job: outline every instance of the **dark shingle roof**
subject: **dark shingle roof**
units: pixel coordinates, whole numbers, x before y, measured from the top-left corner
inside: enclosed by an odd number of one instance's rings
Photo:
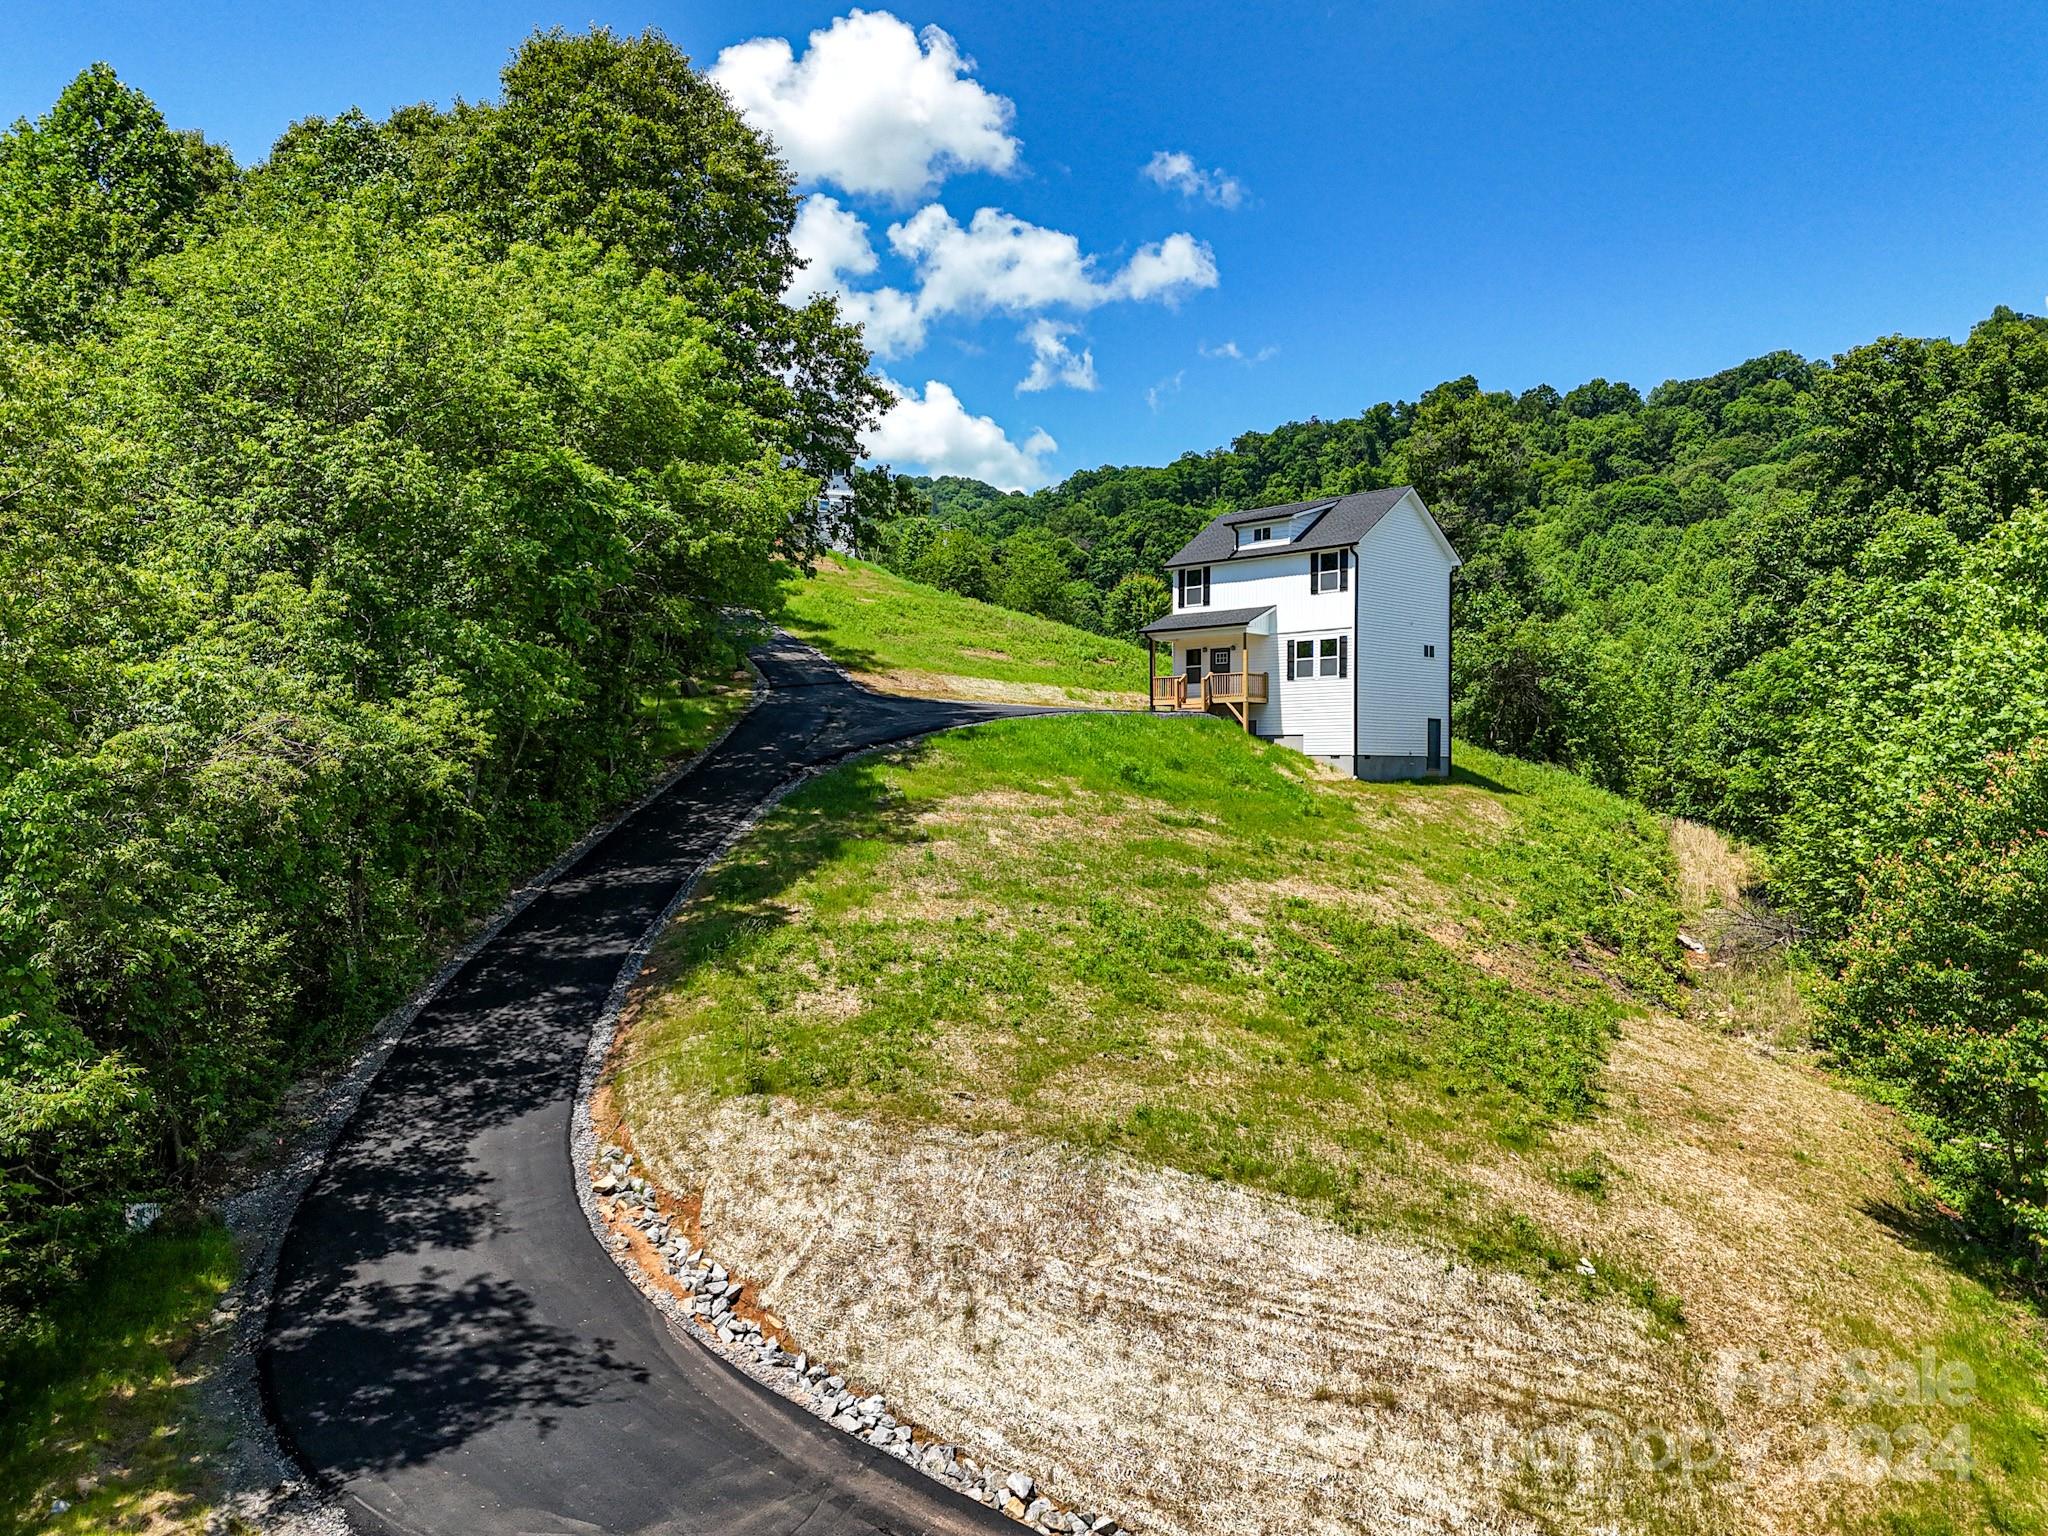
[[[1272,605],[1232,609],[1194,608],[1170,614],[1141,629],[1138,633],[1150,636],[1199,630],[1238,628],[1272,611]]]
[[[1222,514],[1213,520],[1165,564],[1170,568],[1221,563],[1236,558],[1250,558],[1308,550],[1356,545],[1410,490],[1408,486],[1358,492],[1346,496]],[[1324,508],[1297,538],[1278,544],[1264,543],[1237,547],[1236,530],[1239,525],[1289,517],[1319,507]]]

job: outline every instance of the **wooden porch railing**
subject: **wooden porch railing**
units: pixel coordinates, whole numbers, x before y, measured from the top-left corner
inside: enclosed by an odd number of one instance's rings
[[[1267,674],[1263,672],[1235,672],[1207,675],[1200,681],[1204,705],[1215,704],[1256,704],[1267,702]]]
[[[1226,706],[1243,723],[1249,707],[1268,702],[1268,674],[1261,672],[1210,673],[1192,683],[1184,676],[1153,677],[1152,682],[1152,699],[1155,706],[1177,709],[1207,710],[1215,706]]]

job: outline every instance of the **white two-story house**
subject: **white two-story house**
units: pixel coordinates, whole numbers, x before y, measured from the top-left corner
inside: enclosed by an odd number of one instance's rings
[[[1219,515],[1167,563],[1174,608],[1143,631],[1152,653],[1151,707],[1202,710],[1227,716],[1256,733],[1371,780],[1450,773],[1451,582],[1460,559],[1413,487],[1398,487]]]

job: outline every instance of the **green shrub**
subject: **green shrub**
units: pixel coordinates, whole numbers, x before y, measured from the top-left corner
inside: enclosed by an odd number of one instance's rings
[[[2000,755],[1978,784],[1943,783],[1922,796],[1905,846],[1877,861],[1868,881],[1864,901],[1839,949],[1843,969],[1831,999],[1826,1037],[1840,1055],[1891,1088],[1926,1135],[1925,1162],[1939,1193],[1977,1229],[2037,1271],[2048,1258],[2048,1138],[2043,1092],[2048,1092],[2048,742],[2037,741],[2024,752]]]

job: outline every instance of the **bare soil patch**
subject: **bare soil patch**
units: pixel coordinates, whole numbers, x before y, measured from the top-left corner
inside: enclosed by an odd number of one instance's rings
[[[696,1215],[706,1248],[753,1282],[797,1344],[885,1388],[901,1413],[1002,1463],[1030,1467],[1066,1503],[1110,1509],[1144,1532],[1544,1531],[1634,1511],[1660,1530],[1719,1530],[1727,1523],[1711,1481],[1536,1477],[1524,1452],[1533,1438],[1679,1412],[1712,1415],[1684,1356],[1623,1304],[1551,1297],[1520,1276],[1480,1271],[1416,1242],[1344,1234],[1283,1202],[1213,1182],[1009,1134],[895,1127],[766,1100],[683,1106],[638,1128],[640,1151],[663,1184],[698,1192]]]

